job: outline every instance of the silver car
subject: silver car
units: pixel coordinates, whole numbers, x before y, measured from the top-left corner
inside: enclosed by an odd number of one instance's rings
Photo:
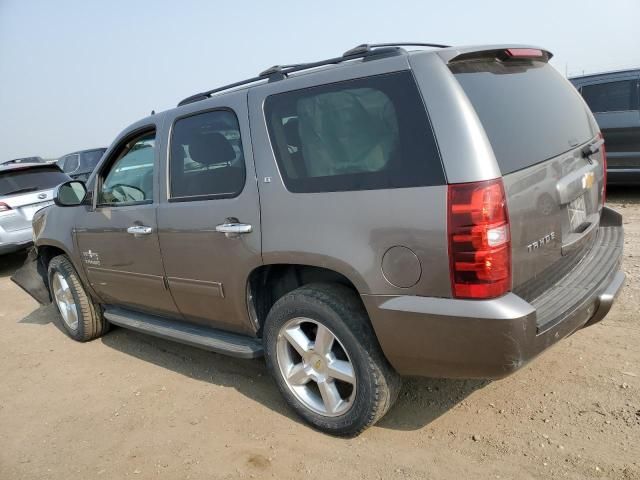
[[[8,253],[22,249],[32,243],[32,219],[35,212],[53,203],[54,187],[70,179],[57,166],[43,163],[12,163],[0,165],[0,254]]]

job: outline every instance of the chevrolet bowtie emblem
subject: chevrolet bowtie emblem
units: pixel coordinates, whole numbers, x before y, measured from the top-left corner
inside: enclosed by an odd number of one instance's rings
[[[585,174],[582,178],[582,185],[583,189],[588,189],[592,187],[595,182],[595,176],[593,172],[590,172]]]

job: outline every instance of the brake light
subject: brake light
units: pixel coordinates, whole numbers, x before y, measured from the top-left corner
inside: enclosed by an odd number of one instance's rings
[[[607,174],[607,155],[605,145],[605,143],[603,143],[600,148],[603,170],[603,174],[602,197],[602,202],[604,206],[606,200],[606,196]],[[604,137],[600,131],[597,136],[604,141]]]
[[[454,298],[485,299],[494,298],[502,295],[511,289],[511,257],[510,230],[506,199],[502,179],[498,178],[493,180],[460,184],[449,184],[448,189],[448,226],[450,273],[453,294]]]
[[[0,212],[5,212],[11,210],[11,207],[5,203],[1,202],[0,203]]]
[[[541,58],[545,56],[542,50],[538,49],[528,48],[511,48],[505,50],[506,56],[510,58]]]

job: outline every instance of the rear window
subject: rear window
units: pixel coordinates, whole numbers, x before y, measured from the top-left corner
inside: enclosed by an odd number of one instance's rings
[[[265,110],[270,137],[283,180],[289,191],[299,193],[400,188],[444,184],[444,176],[434,138],[422,100],[410,72],[400,72],[336,83],[274,95],[266,99]]]
[[[551,66],[545,62],[525,61],[502,63],[497,61],[480,60],[452,64],[450,68],[474,107],[490,141],[502,173],[506,174],[517,171],[568,151],[593,137],[587,110],[577,91]]]
[[[69,177],[56,168],[37,168],[4,172],[0,172],[0,195],[10,195],[54,188],[60,184],[69,180]]]
[[[635,79],[582,86],[581,92],[585,100],[593,112],[624,111],[634,110],[638,108],[637,91],[637,82]]]

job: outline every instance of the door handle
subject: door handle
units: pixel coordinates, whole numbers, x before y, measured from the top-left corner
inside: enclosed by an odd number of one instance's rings
[[[241,234],[246,234],[252,232],[252,225],[248,224],[236,223],[226,223],[215,226],[216,232],[223,233],[229,238],[237,236]]]
[[[127,228],[127,233],[131,234],[135,236],[147,235],[151,234],[153,229],[151,227],[145,226],[132,226]]]

